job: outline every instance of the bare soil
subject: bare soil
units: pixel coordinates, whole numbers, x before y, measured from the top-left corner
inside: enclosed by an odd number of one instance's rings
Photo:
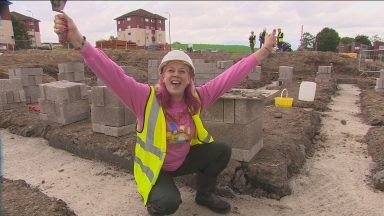
[[[2,195],[4,205],[3,206],[3,214],[6,215],[31,216],[75,216],[76,214],[69,208],[65,202],[60,199],[49,197],[43,193],[37,188],[32,187],[23,180],[10,180],[4,178],[3,181]]]
[[[294,53],[276,53],[262,63],[262,81],[256,81],[244,80],[237,88],[258,88],[270,83],[278,77],[278,66],[285,65],[294,67],[295,82],[283,86],[288,88],[290,97],[294,97],[294,107],[290,109],[275,108],[272,101],[267,102],[264,111],[264,148],[247,164],[232,161],[220,178],[220,185],[241,194],[247,194],[257,197],[267,197],[276,199],[291,194],[292,188],[289,184],[289,180],[301,170],[307,159],[312,157],[316,151],[314,143],[319,139],[326,142],[326,138],[321,136],[319,130],[321,126],[320,113],[329,110],[328,104],[337,91],[336,82],[357,82],[362,91],[361,97],[363,116],[367,123],[378,125],[371,128],[365,137],[369,152],[377,164],[372,173],[379,171],[384,169],[384,154],[382,128],[384,99],[383,93],[374,92],[374,76],[359,76],[356,59],[347,58],[334,53],[314,52],[296,52]],[[132,170],[132,157],[135,139],[134,134],[126,135],[118,138],[92,132],[90,120],[85,120],[65,126],[53,125],[48,125],[38,119],[38,113],[26,108],[0,111],[0,127],[6,128],[13,133],[29,137],[43,137],[49,141],[49,145],[66,150],[80,157],[96,160],[100,160],[127,170]],[[83,61],[78,53],[71,50],[28,50],[2,54],[0,58],[0,78],[8,78],[7,69],[14,67],[26,67],[30,66],[43,67],[44,73],[43,82],[56,81],[58,71],[57,67],[58,63]],[[146,80],[147,63],[149,59],[161,59],[165,52],[158,51],[154,52],[143,51],[105,50],[106,54],[121,65],[130,65],[141,81]],[[331,62],[334,66],[333,82],[318,85],[315,102],[301,102],[297,100],[300,80],[314,81],[317,67],[323,65],[329,65]],[[237,61],[245,56],[231,53],[207,53],[203,54],[193,53],[190,58],[201,58],[207,61],[227,60],[231,59]],[[46,206],[46,201],[36,202],[26,197],[17,200],[23,205]],[[96,82],[96,78],[86,66],[86,80],[88,85],[93,86]],[[187,184],[193,185],[189,178],[179,179]],[[275,118],[275,113],[281,113],[282,118]],[[10,215],[24,215],[12,211]],[[7,202],[3,205],[14,205]]]

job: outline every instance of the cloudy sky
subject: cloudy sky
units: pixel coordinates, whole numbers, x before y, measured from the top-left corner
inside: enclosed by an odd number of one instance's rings
[[[338,32],[340,37],[354,37],[359,34],[370,36],[377,34],[384,38],[384,22],[383,15],[384,1],[303,1],[275,1],[271,2],[265,1],[139,1],[68,1],[64,11],[73,18],[81,32],[93,44],[98,40],[107,38],[111,35],[117,35],[115,18],[129,12],[140,8],[167,18],[169,11],[171,19],[171,36],[172,42],[191,43],[230,44],[247,45],[250,31],[254,30],[257,34],[265,28],[269,31],[280,26],[285,34],[285,39],[296,49],[299,44],[301,28],[303,24],[304,31],[315,35],[325,27],[333,28]],[[53,30],[53,20],[56,12],[51,11],[50,1],[11,1],[10,10],[23,14],[40,20],[40,29],[42,42],[58,42],[57,37]],[[165,28],[168,34],[168,21]]]

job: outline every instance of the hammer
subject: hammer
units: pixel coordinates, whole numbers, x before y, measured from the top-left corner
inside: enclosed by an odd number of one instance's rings
[[[64,9],[66,2],[66,0],[50,0],[52,6],[52,10],[57,12],[62,13],[63,8]],[[57,33],[58,35],[60,44],[64,44],[66,41],[66,33],[64,32],[62,33]]]

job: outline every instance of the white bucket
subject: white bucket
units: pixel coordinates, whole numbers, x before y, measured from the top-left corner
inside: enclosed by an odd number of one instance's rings
[[[314,101],[316,90],[316,84],[315,82],[303,81],[300,85],[299,91],[298,100],[307,101]]]

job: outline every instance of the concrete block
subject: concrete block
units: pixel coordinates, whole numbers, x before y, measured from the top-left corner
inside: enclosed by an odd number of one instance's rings
[[[74,82],[75,80],[75,73],[73,72],[68,72],[64,73],[59,73],[58,75],[58,79],[59,81],[64,80],[71,81],[69,82]]]
[[[225,61],[217,61],[217,68],[221,69],[225,69],[225,70],[232,66],[234,63],[234,61],[232,60],[229,60]]]
[[[92,128],[94,132],[102,133],[111,136],[118,137],[129,134],[134,134],[135,132],[135,125],[133,124],[125,126],[120,127],[116,127],[106,126],[105,125],[92,123]]]
[[[204,110],[201,114],[201,119],[204,121],[220,122],[224,122],[224,99],[220,98],[217,101],[206,110]]]
[[[75,72],[74,75],[74,80],[72,81],[79,82],[83,81],[85,80],[85,76],[84,72]]]
[[[158,68],[159,64],[160,66],[161,60],[157,60],[151,59],[149,60],[148,61],[148,67],[153,67]]]
[[[223,101],[224,114],[223,118],[223,122],[228,123],[235,123],[235,100],[227,99],[222,99]]]
[[[22,89],[22,83],[20,78],[16,78],[12,79],[0,79],[0,92],[5,91],[18,90]]]
[[[247,124],[253,121],[257,120],[262,119],[263,110],[264,106],[263,102],[256,100],[235,100],[235,111],[234,109],[235,117],[235,123],[240,124]]]
[[[322,74],[320,73],[331,74],[332,70],[332,66],[318,66],[318,72],[316,73]]]
[[[82,62],[67,62],[69,63],[64,63],[58,64],[59,73],[77,72],[84,72],[84,63]]]
[[[112,107],[101,107],[91,106],[91,117],[92,123],[102,124],[103,125],[115,127],[119,127],[131,124],[135,124],[136,123],[136,119],[135,115],[126,108]]]
[[[20,78],[23,86],[37,85],[42,83],[42,79],[43,69],[41,68],[16,68],[14,69],[9,69],[9,78],[11,79]]]
[[[51,82],[49,83],[41,84],[40,87],[41,92],[40,93],[41,97],[52,101],[64,103],[65,102],[69,102],[84,99],[88,99],[87,90],[86,85],[82,83],[70,82],[66,80],[62,80],[62,81]]]
[[[114,93],[105,86],[96,86],[92,87],[92,92],[91,96],[92,104],[94,104],[96,106],[103,106],[110,107],[121,108],[125,107],[123,104]]]
[[[46,120],[50,122],[55,122],[64,125],[79,121],[90,117],[90,110],[89,101],[85,99],[69,102],[58,102],[47,100],[39,97],[38,101],[41,109],[40,113],[47,115],[43,115],[44,119],[41,120]]]
[[[38,102],[38,98],[40,97],[40,90],[39,86],[35,85],[36,86],[25,86],[23,87],[25,94],[25,96],[27,104],[36,103]]]
[[[193,64],[205,63],[205,60],[203,59],[192,59]]]
[[[376,84],[375,89],[384,89],[384,78],[376,78]]]
[[[215,122],[205,121],[204,124],[207,129],[216,141],[226,143],[231,146],[234,151],[236,148],[235,154],[232,154],[232,159],[249,162],[256,153],[261,149],[263,144],[262,140],[263,136],[262,125],[262,119],[260,119],[249,123],[248,125],[240,124],[235,124],[219,122]]]
[[[261,78],[261,66],[256,66],[248,76],[248,79],[253,80],[260,80]]]
[[[24,75],[26,76],[30,75],[37,76],[42,76],[43,74],[43,69],[41,68],[12,68],[14,69],[9,69],[9,77],[12,78],[18,78]]]
[[[378,78],[384,78],[384,69],[381,69],[380,72],[380,77]]]
[[[293,77],[293,67],[285,66],[279,66],[279,76],[278,80],[291,81],[292,81]]]

